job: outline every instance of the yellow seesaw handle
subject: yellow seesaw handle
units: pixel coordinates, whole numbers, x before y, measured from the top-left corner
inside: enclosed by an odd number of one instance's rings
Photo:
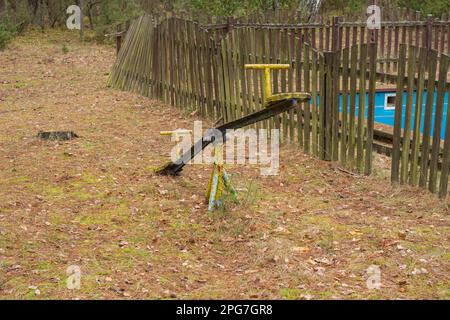
[[[246,64],[245,67],[245,69],[256,69],[263,70],[268,68],[269,69],[289,69],[291,65],[287,64]]]
[[[161,130],[160,135],[165,136],[170,136],[175,135],[177,136],[190,135],[192,134],[192,130],[185,130],[183,131],[179,130],[181,131],[162,131]]]
[[[192,135],[192,130],[176,130],[174,131],[161,131],[160,134],[162,136],[168,136],[175,137],[175,140],[177,143],[181,141],[181,137],[185,136]],[[181,157],[182,155],[182,150],[183,149],[179,148],[177,150],[177,155]]]
[[[271,70],[280,69],[289,69],[291,65],[287,64],[246,64],[244,69],[264,70],[264,76],[265,90],[266,100],[268,100],[272,97],[271,82]]]

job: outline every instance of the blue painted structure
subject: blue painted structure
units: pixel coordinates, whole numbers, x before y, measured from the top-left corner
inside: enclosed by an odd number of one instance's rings
[[[381,123],[390,126],[394,126],[394,122],[395,108],[390,110],[385,108],[386,95],[395,95],[395,91],[377,91],[375,98],[375,122]],[[443,114],[443,120],[441,134],[441,138],[443,139],[445,135],[445,126],[449,100],[448,93],[446,93],[444,99]],[[423,125],[425,112],[425,108],[427,96],[427,92],[424,90],[423,105],[422,110],[421,131],[423,134]],[[404,128],[406,101],[407,93],[404,91],[403,101],[402,128]],[[434,123],[436,103],[436,91],[434,95],[432,122],[432,128],[431,132],[433,136],[434,128]],[[416,104],[416,92],[414,92],[413,103],[413,107],[411,127],[413,130]],[[358,115],[359,109],[359,93],[356,96],[356,116]],[[366,106],[365,115],[367,118],[368,106],[368,94],[366,94]],[[342,102],[343,100],[342,95],[340,95],[340,111],[342,111]],[[348,97],[348,107],[350,104],[350,97]]]

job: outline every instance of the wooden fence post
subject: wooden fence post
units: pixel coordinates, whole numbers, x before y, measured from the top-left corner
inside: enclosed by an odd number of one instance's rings
[[[331,50],[334,51],[336,51],[340,49],[339,47],[340,41],[339,19],[339,17],[335,16],[334,16],[332,20],[332,41],[331,46],[332,46]]]
[[[433,26],[432,17],[433,17],[430,13],[427,17],[426,26],[426,46],[427,50],[431,50],[432,48],[432,34]]]
[[[116,33],[117,31],[116,40],[116,53],[119,54],[122,44],[122,34],[120,34],[122,31],[122,24],[118,24],[116,27]]]
[[[376,84],[377,50],[377,46],[376,29],[371,29],[369,32],[369,43],[368,47],[369,53],[369,82],[368,105],[367,130],[366,153],[364,174],[369,175],[372,173],[372,159],[373,141],[374,129],[375,107]],[[365,72],[363,69],[361,72]]]
[[[333,66],[335,53],[331,52],[324,52],[324,65],[325,63],[324,82],[323,80],[324,87],[322,93],[321,99],[324,98],[323,121],[324,138],[323,147],[323,160],[330,161],[332,160],[332,145],[333,123],[334,119],[333,118],[332,106],[333,100]]]
[[[395,113],[393,140],[392,164],[391,167],[391,182],[394,184],[400,182],[400,165],[401,147],[403,143],[401,136],[401,126],[403,107],[403,98],[405,74],[406,62],[406,50],[407,46],[401,43],[399,53],[396,90]]]
[[[234,21],[233,17],[229,17],[227,18],[227,22],[226,33],[227,33],[231,32],[234,28]]]

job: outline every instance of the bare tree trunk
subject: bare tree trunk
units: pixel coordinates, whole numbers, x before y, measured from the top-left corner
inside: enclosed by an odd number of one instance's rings
[[[8,11],[14,11],[12,12],[17,13],[17,5],[16,1],[6,0],[5,0],[6,8]],[[12,10],[9,10],[7,9],[11,9]]]
[[[84,42],[84,0],[79,0],[81,10],[80,25],[80,37],[82,42]]]
[[[35,19],[38,11],[39,5],[39,4],[38,0],[28,0],[28,6],[34,22]]]
[[[88,20],[89,18],[89,24],[91,29],[94,30],[94,25],[93,10],[96,5],[99,4],[99,1],[91,0],[89,0],[86,6],[87,10]]]
[[[32,20],[32,23],[40,25],[40,19],[39,15],[41,14],[42,8],[40,8],[41,6],[41,1],[39,0],[28,0],[28,5]]]
[[[87,11],[89,21],[90,29],[93,30],[94,30],[94,25],[92,13],[92,6],[88,6]]]

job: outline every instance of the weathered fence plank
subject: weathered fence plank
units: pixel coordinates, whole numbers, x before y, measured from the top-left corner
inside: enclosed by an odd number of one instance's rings
[[[425,109],[424,124],[421,153],[420,175],[419,182],[419,186],[423,188],[427,187],[429,167],[430,144],[431,130],[431,124],[434,104],[435,82],[436,78],[437,62],[437,51],[428,51],[427,57],[428,65],[427,67],[428,75],[427,93]]]
[[[449,115],[450,108],[448,105],[447,107],[446,129],[445,131],[444,146],[441,172],[439,188],[439,197],[443,198],[447,197],[448,193],[449,167],[450,169],[450,113]],[[447,92],[450,101],[450,85]]]
[[[411,185],[416,186],[418,182],[419,158],[420,143],[421,133],[422,115],[423,105],[424,89],[425,77],[425,69],[427,58],[427,52],[425,48],[421,48],[419,52],[418,65],[417,64],[418,72],[418,81],[416,95],[415,113],[414,118],[413,136],[413,140],[411,148],[411,162],[410,175],[409,180]]]
[[[449,63],[449,57],[445,55],[442,55],[439,61],[439,80],[437,88],[437,94],[436,101],[435,112],[432,149],[431,154],[430,165],[429,190],[433,193],[437,192],[437,188],[436,184],[438,176],[438,160],[441,147],[441,133],[443,113],[444,97],[446,92],[447,74]]]
[[[357,156],[356,160],[357,170],[359,173],[363,173],[364,159],[364,147],[365,125],[365,117],[366,95],[366,73],[365,71],[367,67],[367,45],[360,45],[359,68],[359,83],[358,81],[359,89],[359,105],[358,112],[357,135]]]
[[[406,45],[401,45],[399,52],[397,85],[395,107],[395,120],[393,138],[393,152],[392,157],[391,180],[394,183],[399,182],[401,147],[402,149],[401,130],[403,104],[404,80],[403,74],[405,74],[406,58]]]
[[[372,171],[372,155],[373,141],[374,129],[375,107],[376,83],[376,72],[377,62],[376,58],[377,54],[377,47],[375,43],[369,44],[369,83],[368,106],[367,129],[367,136],[365,158],[365,169],[364,173],[367,175],[370,175]]]
[[[401,166],[400,183],[403,184],[407,182],[410,154],[410,148],[411,126],[413,104],[414,86],[414,79],[416,63],[416,48],[412,46],[409,46],[408,55],[408,59],[407,74],[408,78],[407,85],[407,90],[406,105],[403,129],[403,142],[401,158]]]

